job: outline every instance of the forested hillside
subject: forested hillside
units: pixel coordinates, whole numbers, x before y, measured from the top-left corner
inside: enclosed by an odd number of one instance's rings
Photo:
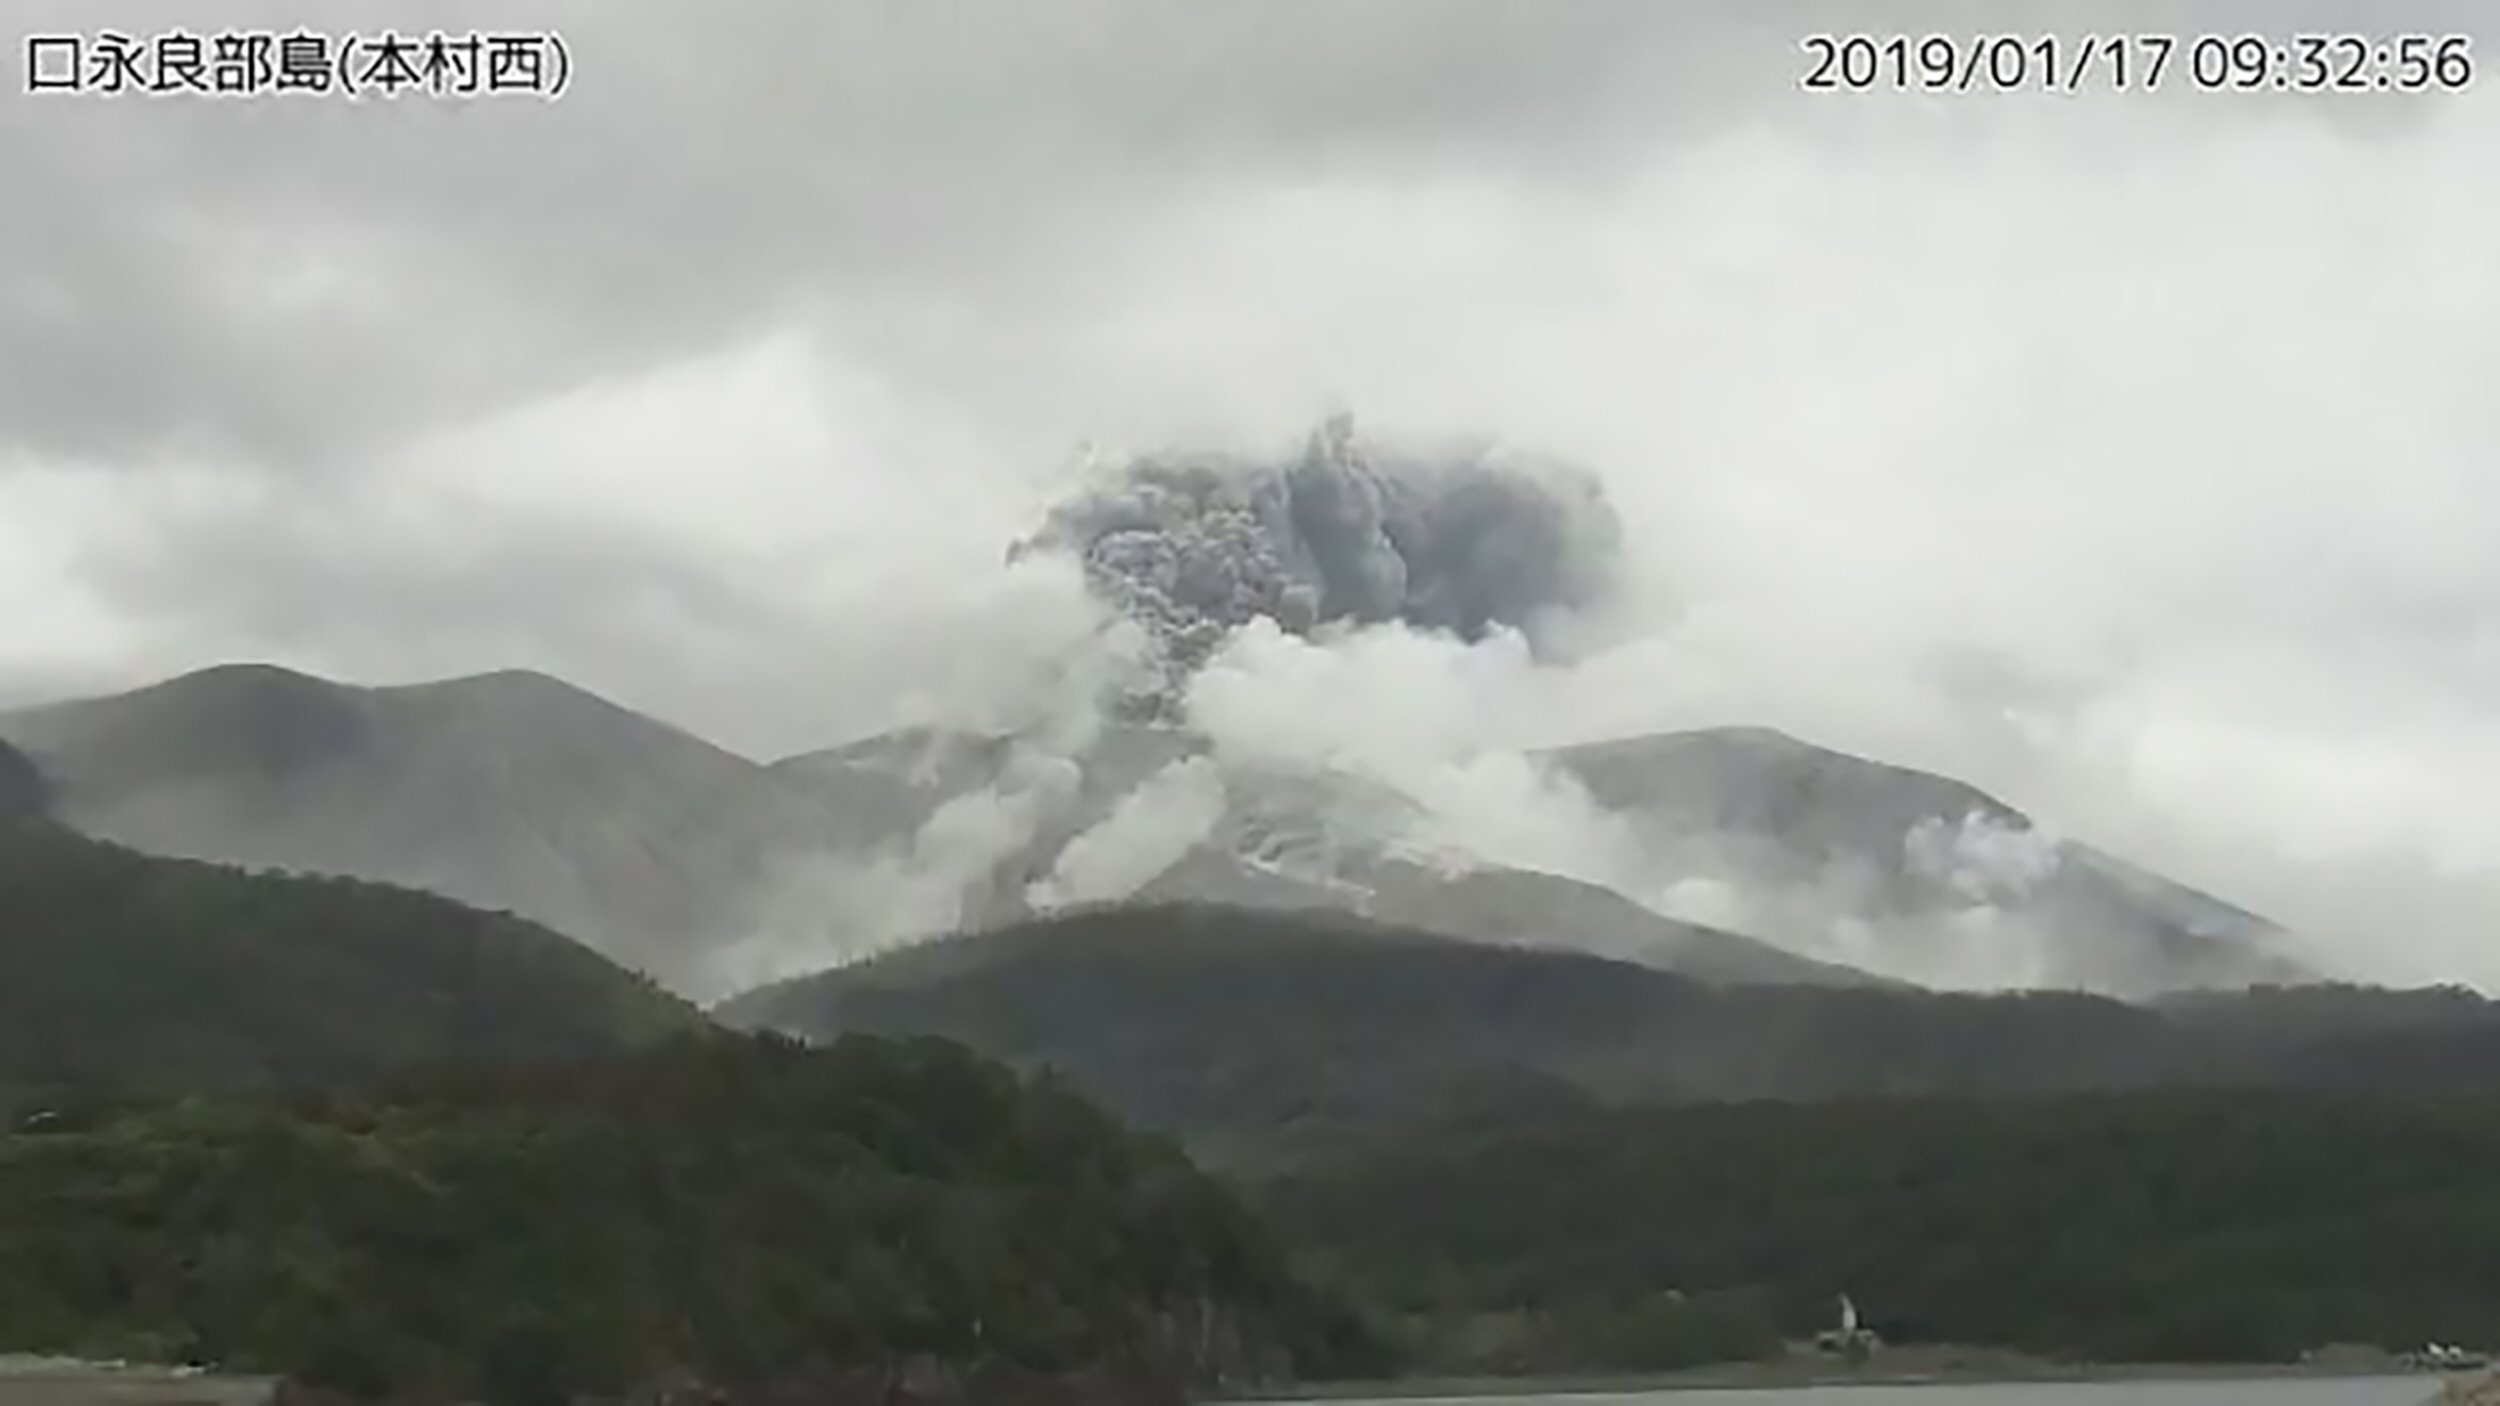
[[[2188,1091],[2027,1101],[1873,1100],[1614,1111],[1429,1141],[1270,1187],[1266,1205],[1404,1318],[1426,1360],[1449,1370],[1648,1368],[1747,1354],[1829,1324],[1845,1291],[1891,1341],[1996,1344],[2074,1360],[2286,1360],[2330,1342],[2365,1342],[2407,1351],[2427,1341],[2488,1344],[2500,1319],[2499,1099],[2458,1102]]]
[[[422,1076],[354,1096],[184,1102],[0,1136],[0,1343],[23,1349],[208,1362],[402,1399],[548,1403],[687,1373],[733,1390],[806,1389],[819,1401],[875,1400],[892,1374],[1094,1380],[1094,1402],[1167,1400],[1179,1386],[1380,1367],[1356,1321],[1299,1280],[1252,1217],[1164,1141],[1127,1132],[1082,1101],[941,1042],[852,1039],[818,1051],[779,1040],[700,1034],[603,1061]]]
[[[2500,1007],[2467,992],[2286,989],[2202,996],[2154,1008],[2078,994],[1965,995],[1897,989],[1719,986],[1589,954],[1490,947],[1336,915],[1169,905],[1081,911],[941,943],[752,993],[719,1009],[721,1019],[819,1037],[847,1030],[945,1034],[1017,1063],[1053,1066],[1122,1114],[1186,1136],[1198,1151],[1240,1167],[1268,1165],[1335,1146],[1427,1130],[1453,1119],[1532,1116],[1601,1101],[1669,1103],[1924,1094],[2034,1096],[2189,1085],[2500,1093]]]
[[[559,935],[518,919],[478,911],[431,895],[355,881],[248,873],[211,864],[149,857],[35,820],[0,825],[0,1109],[86,1092],[169,1093],[279,1082],[350,1079],[430,1061],[566,1057],[615,1050],[703,1023],[694,1009]]]

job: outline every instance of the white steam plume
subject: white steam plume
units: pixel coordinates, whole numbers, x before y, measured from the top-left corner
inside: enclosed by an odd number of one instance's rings
[[[1028,887],[1025,898],[1036,909],[1115,900],[1136,892],[1179,861],[1212,833],[1224,814],[1227,788],[1215,761],[1200,755],[1174,762],[1135,788],[1098,824],[1073,838],[1060,853],[1050,874]]]

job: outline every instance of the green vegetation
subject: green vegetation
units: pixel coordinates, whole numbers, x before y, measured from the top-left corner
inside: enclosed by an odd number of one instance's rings
[[[45,813],[48,803],[48,788],[44,778],[29,758],[4,741],[0,741],[0,826]]]
[[[2469,992],[2275,989],[2138,1006],[2073,995],[1990,996],[1710,984],[1582,954],[1493,948],[1341,917],[1182,906],[1099,910],[928,946],[741,998],[722,1016],[832,1042],[724,1035],[687,1007],[551,931],[406,890],[149,858],[23,816],[0,822],[0,1115],[0,1348],[215,1361],[351,1390],[534,1404],[678,1375],[829,1402],[877,1399],[906,1367],[954,1381],[1060,1382],[1091,1402],[1166,1400],[1181,1384],[1387,1373],[1641,1372],[1775,1355],[1853,1293],[1887,1337],[2106,1359],[2280,1359],[2328,1342],[2481,1341],[2499,1318],[2500,1013]],[[1264,1220],[1194,1168],[1167,1132],[1252,1185]]]
[[[1322,1269],[1397,1329],[1407,1359],[1438,1373],[1644,1371],[1764,1355],[1832,1321],[1835,1294],[1852,1291],[1891,1337],[2113,1360],[2278,1359],[2339,1340],[2410,1349],[2433,1337],[2481,1343],[2500,1319],[2500,1201],[2487,1188],[2500,1160],[2500,1010],[2471,992],[2288,988],[2182,998],[2149,1007],[2072,994],[1990,996],[1795,987],[1722,987],[1579,954],[1485,948],[1329,915],[1175,907],[1092,911],[952,941],[749,995],[719,1014],[816,1034],[860,1030],[941,1032],[1024,1066],[1051,1066],[1122,1114],[1181,1135],[1198,1154],[1263,1187],[1261,1202]]]
[[[473,1070],[404,1078],[371,1093],[185,1102],[0,1137],[0,1340],[13,1348],[212,1361],[354,1391],[531,1403],[617,1390],[679,1372],[736,1388],[921,1359],[966,1369],[1005,1363],[1041,1375],[1120,1367],[1157,1380],[1255,1379],[1308,1371],[1379,1369],[1359,1323],[1304,1284],[1244,1210],[1163,1140],[1125,1131],[1078,1098],[937,1041],[844,1040],[828,1048],[718,1034],[681,1037],[630,1055],[532,1070]]]
[[[97,1093],[150,1094],[359,1078],[430,1061],[562,1058],[618,1049],[703,1023],[693,1009],[554,932],[425,894],[356,881],[254,874],[198,862],[156,858],[85,838],[40,820],[0,821],[0,1113]]]
[[[2150,1008],[2082,994],[1960,995],[1901,989],[1713,985],[1583,953],[1486,947],[1325,913],[1281,913],[1175,905],[1086,911],[938,944],[752,993],[718,1010],[721,1019],[818,1037],[846,1030],[942,1034],[1023,1066],[1052,1066],[1121,1115],[1184,1136],[1199,1155],[1237,1170],[1265,1171],[1353,1146],[1428,1134],[1455,1118],[1499,1125],[1611,1103],[1838,1099],[1936,1094],[2024,1097],[2190,1086],[2500,1094],[2500,1007],[2464,992],[2289,989],[2195,998]]]
[[[1522,953],[1364,922],[1349,916],[1174,905],[1092,910],[911,948],[862,965],[757,991],[715,1010],[717,1019],[822,1038],[847,1031],[943,1034],[1022,1067],[1049,1066],[1126,1118],[1182,1136],[1200,1157],[1235,1168],[1263,1165],[1288,1152],[1478,1114],[1493,1116],[1571,1105],[1580,1095],[1543,1055],[1576,1045],[1601,1046],[1619,1030],[1606,1016],[1646,970],[1591,957]]]
[[[1629,1110],[1557,1119],[1542,1128],[1455,1136],[1271,1185],[1262,1203],[1412,1327],[1427,1363],[1449,1370],[1639,1369],[1702,1354],[1746,1355],[1776,1336],[1830,1326],[1836,1294],[1852,1293],[1887,1339],[1991,1345],[2105,1361],[2283,1360],[2328,1343],[2486,1342],[2500,1316],[2499,1101],[2437,1102],[2313,1094],[2176,1091],[2026,1101],[1880,1100]]]

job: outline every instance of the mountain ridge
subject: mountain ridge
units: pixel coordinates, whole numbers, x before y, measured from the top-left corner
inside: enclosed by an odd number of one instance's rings
[[[255,866],[349,875],[413,887],[520,914],[569,934],[680,989],[700,990],[708,931],[740,924],[747,895],[773,882],[775,866],[841,838],[844,819],[822,798],[711,742],[542,673],[503,671],[372,689],[262,665],[198,671],[142,690],[0,714],[0,729],[54,777],[56,812],[73,827],[150,852]]]
[[[622,1051],[640,1040],[705,1025],[696,1011],[562,935],[513,917],[467,907],[433,894],[344,879],[278,875],[140,853],[37,819],[0,825],[0,1104],[53,1095],[178,1094],[359,1078],[428,1062],[574,1056]]]
[[[269,664],[220,665],[124,693],[0,712],[0,736],[20,744],[49,779],[53,808],[73,827],[153,853],[377,879],[513,912],[556,928],[698,1000],[887,944],[1032,917],[1075,854],[1155,786],[1210,756],[1207,738],[1173,728],[1116,724],[1056,749],[1016,737],[916,726],[763,763],[543,672],[512,668],[384,687],[345,684]],[[2073,843],[2038,841],[2023,814],[1964,782],[1839,753],[1770,728],[1742,727],[1606,739],[1529,755],[1647,844],[1640,873],[1606,883],[1470,858],[1452,865],[1411,851],[1397,836],[1418,814],[1415,801],[1363,778],[1218,759],[1214,808],[1196,835],[1150,824],[1172,851],[1123,881],[1136,900],[1215,898],[1286,908],[1328,906],[1486,940],[1582,947],[1732,981],[1927,982],[1979,959],[2006,985],[2074,985],[2133,994],[2303,976],[2262,947],[2279,930],[2250,914]],[[1958,864],[2046,863],[2050,870],[1971,888]],[[1743,899],[1730,914],[1709,911],[1712,894]]]
[[[1023,1068],[1051,1067],[1123,1116],[1184,1138],[1200,1155],[1245,1170],[1334,1156],[1455,1122],[1490,1119],[1498,1127],[1596,1107],[1921,1096],[2015,1098],[2182,1087],[2269,1088],[2408,1096],[2500,1097],[2500,1005],[2461,991],[2392,992],[2324,986],[2199,993],[2151,1006],[2077,992],[1948,993],[1901,987],[1717,984],[1592,953],[1473,942],[1330,911],[1287,913],[1191,904],[1127,904],[1058,915],[906,949],[856,965],[766,986],[713,1008],[720,1022],[822,1040],[848,1033],[943,1035]]]
[[[1933,985],[1935,974],[1965,965],[1999,980],[1948,984],[2076,987],[2136,998],[2182,988],[2312,980],[2316,975],[2284,953],[2285,930],[2247,910],[2052,831],[2005,801],[1958,779],[1826,748],[1775,729],[1747,726],[1599,740],[1536,754],[1636,828],[1647,867],[1738,894],[1747,916],[1727,924],[1787,947]],[[1868,928],[1881,935],[1888,960],[1869,960],[1856,949]]]

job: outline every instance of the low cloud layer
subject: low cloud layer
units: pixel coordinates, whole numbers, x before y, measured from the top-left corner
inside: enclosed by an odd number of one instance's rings
[[[1797,35],[1810,28],[2474,30],[2480,6],[1951,7],[1575,6],[1567,19],[1526,4],[999,6],[977,22],[864,0],[809,12],[731,4],[676,18],[643,5],[235,7],[235,23],[560,25],[583,65],[571,97],[530,107],[13,101],[0,114],[0,173],[19,196],[0,242],[0,699],[128,685],[220,659],[258,657],[380,682],[522,664],[555,672],[761,756],[819,746],[914,718],[986,723],[1047,714],[1078,660],[1134,648],[1068,563],[1000,557],[1091,481],[1082,442],[1274,456],[1343,404],[1386,443],[1493,435],[1587,468],[1621,524],[1618,588],[1558,655],[1494,627],[1475,643],[1378,627],[1272,640],[1229,706],[1249,735],[1298,707],[1401,774],[1448,770],[1448,812],[1497,818],[1503,753],[1569,739],[1744,721],[1974,780],[2054,825],[2293,924],[2331,967],[2395,979],[2500,978],[2500,430],[2499,97],[2298,100],[2189,93],[1952,99],[1799,93]],[[34,4],[20,27],[95,27],[92,6]],[[191,7],[133,5],[115,24],[190,22]]]

